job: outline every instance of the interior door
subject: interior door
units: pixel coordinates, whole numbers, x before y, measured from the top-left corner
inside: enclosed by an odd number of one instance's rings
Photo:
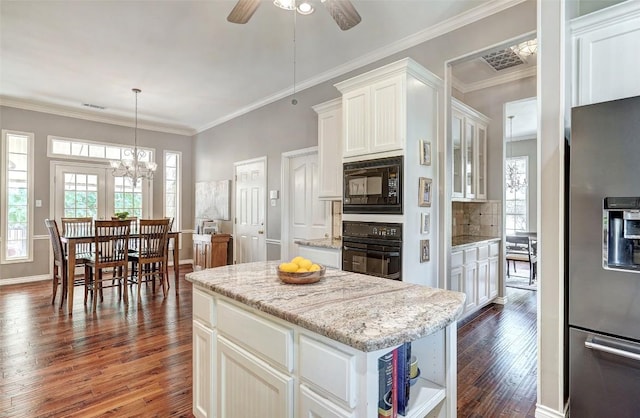
[[[106,169],[88,165],[74,165],[60,164],[55,167],[54,188],[53,198],[54,202],[54,218],[59,222],[62,217],[92,217],[96,219],[103,219],[106,215]]]
[[[235,163],[236,195],[234,237],[236,263],[243,263],[266,260],[266,227],[265,223],[266,207],[266,157],[263,158]]]
[[[319,200],[319,178],[318,153],[314,153],[290,158],[289,183],[289,203],[290,225],[289,238],[290,254],[298,254],[297,245],[293,242],[297,239],[311,239],[324,238],[330,234],[330,202]]]

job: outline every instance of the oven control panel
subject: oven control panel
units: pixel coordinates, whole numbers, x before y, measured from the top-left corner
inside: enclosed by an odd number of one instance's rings
[[[402,224],[398,223],[357,222],[356,221],[343,221],[343,237],[354,237],[380,239],[395,240],[402,240]]]

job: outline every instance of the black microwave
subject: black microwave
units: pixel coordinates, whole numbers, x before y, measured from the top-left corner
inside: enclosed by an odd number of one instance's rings
[[[345,163],[343,168],[344,182],[343,213],[352,214],[403,214],[402,197],[402,186],[403,156],[371,160]]]

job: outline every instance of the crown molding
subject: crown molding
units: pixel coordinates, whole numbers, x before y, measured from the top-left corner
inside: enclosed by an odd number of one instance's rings
[[[513,71],[503,75],[499,75],[488,79],[472,83],[463,83],[458,80],[459,86],[453,85],[464,94],[475,91],[515,81],[529,77],[536,76],[537,74],[537,65],[519,70]]]
[[[64,106],[45,104],[34,101],[22,100],[0,95],[0,106],[4,106],[67,117],[128,127],[134,127],[134,122],[128,119],[111,116],[107,116],[97,115]],[[189,136],[192,136],[197,133],[195,129],[174,127],[166,125],[143,122],[138,121],[138,129],[149,130],[159,132]]]
[[[301,91],[350,72],[401,51],[438,37],[512,7],[528,0],[492,0],[428,28],[364,55],[356,59],[306,80],[295,86],[297,91]],[[234,112],[216,120],[197,129],[197,134],[266,105],[277,101],[293,94],[293,86],[264,98]]]
[[[613,24],[619,24],[640,17],[640,2],[636,1],[624,1],[624,2],[616,4],[594,12],[575,18],[570,21],[570,30],[572,35],[575,36],[603,27],[609,26]]]

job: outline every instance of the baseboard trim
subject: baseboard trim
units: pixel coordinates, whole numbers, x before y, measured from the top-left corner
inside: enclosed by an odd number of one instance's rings
[[[508,301],[508,299],[505,295],[505,297],[498,297],[494,298],[493,303],[502,305],[506,305]]]
[[[47,280],[51,280],[51,274],[41,274],[43,275],[38,275],[21,277],[4,279],[0,279],[0,286],[9,285],[29,283],[34,282]]]
[[[179,265],[192,265],[193,263],[193,259],[180,259],[179,261]],[[172,267],[174,265],[173,261],[170,261],[167,265]]]
[[[565,404],[564,412],[555,410],[545,406],[536,403],[536,407],[535,416],[537,418],[567,418],[568,404]]]

